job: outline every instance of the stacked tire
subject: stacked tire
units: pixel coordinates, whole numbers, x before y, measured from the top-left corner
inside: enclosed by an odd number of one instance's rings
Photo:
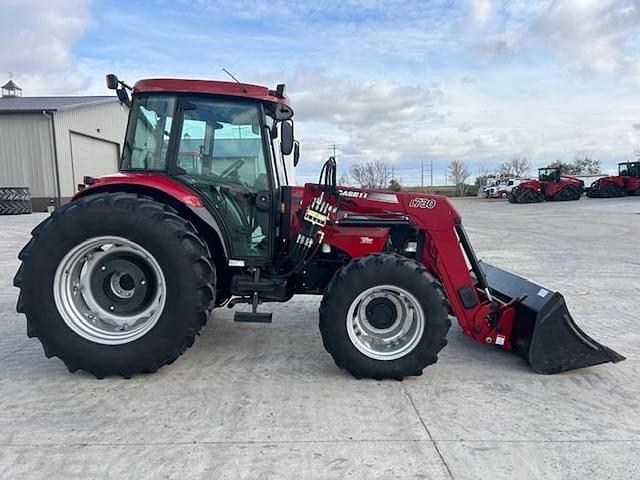
[[[0,187],[0,215],[10,215],[27,214],[32,213],[32,204],[30,191],[28,187]]]

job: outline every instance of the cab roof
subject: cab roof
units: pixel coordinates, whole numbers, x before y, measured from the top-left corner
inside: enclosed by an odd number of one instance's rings
[[[277,95],[276,91],[270,90],[266,87],[252,84],[223,81],[188,79],[155,78],[153,79],[145,79],[137,81],[133,88],[133,93],[152,92],[168,92],[223,95],[238,97],[248,98],[260,101],[265,101],[289,105],[286,97]]]

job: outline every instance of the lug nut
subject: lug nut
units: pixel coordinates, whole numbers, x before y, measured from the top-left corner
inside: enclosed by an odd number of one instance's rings
[[[145,280],[141,280],[140,283],[141,285],[145,285],[146,283],[146,281]]]
[[[110,311],[114,311],[115,309],[115,308],[112,304],[109,308]]]
[[[101,271],[105,271],[106,270],[106,266],[104,265],[103,264],[100,268]]]

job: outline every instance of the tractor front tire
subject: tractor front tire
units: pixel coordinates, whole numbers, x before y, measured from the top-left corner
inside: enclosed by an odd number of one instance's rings
[[[388,378],[401,379],[406,376],[421,375],[424,368],[436,362],[438,353],[447,343],[446,336],[451,324],[448,314],[448,305],[439,283],[424,267],[413,260],[394,254],[372,254],[352,261],[334,275],[321,302],[319,325],[325,348],[332,356],[336,364],[358,378],[384,379]]]
[[[151,373],[174,361],[193,344],[196,335],[204,324],[215,301],[215,270],[207,247],[192,224],[179,216],[172,208],[142,196],[126,193],[100,193],[78,199],[57,210],[32,231],[32,238],[19,254],[22,263],[14,279],[14,285],[21,289],[16,310],[27,315],[27,336],[40,338],[46,357],[58,356],[71,372],[81,369],[99,378],[116,374],[128,378],[137,373]]]

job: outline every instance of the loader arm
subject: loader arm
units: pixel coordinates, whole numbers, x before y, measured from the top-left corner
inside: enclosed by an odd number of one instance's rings
[[[417,241],[415,260],[423,265],[440,282],[449,303],[450,313],[455,316],[465,335],[483,343],[496,345],[505,350],[514,350],[528,361],[538,373],[553,373],[608,362],[615,362],[625,359],[621,355],[593,340],[575,325],[561,294],[542,287],[521,277],[478,260],[464,229],[460,215],[446,197],[408,193],[377,192],[349,188],[336,191],[334,205],[336,209],[335,221],[327,226],[323,243],[339,248],[353,258],[376,252],[381,253],[388,250],[393,229],[405,222],[415,229]],[[307,184],[304,190],[303,208],[322,190],[322,186]]]

